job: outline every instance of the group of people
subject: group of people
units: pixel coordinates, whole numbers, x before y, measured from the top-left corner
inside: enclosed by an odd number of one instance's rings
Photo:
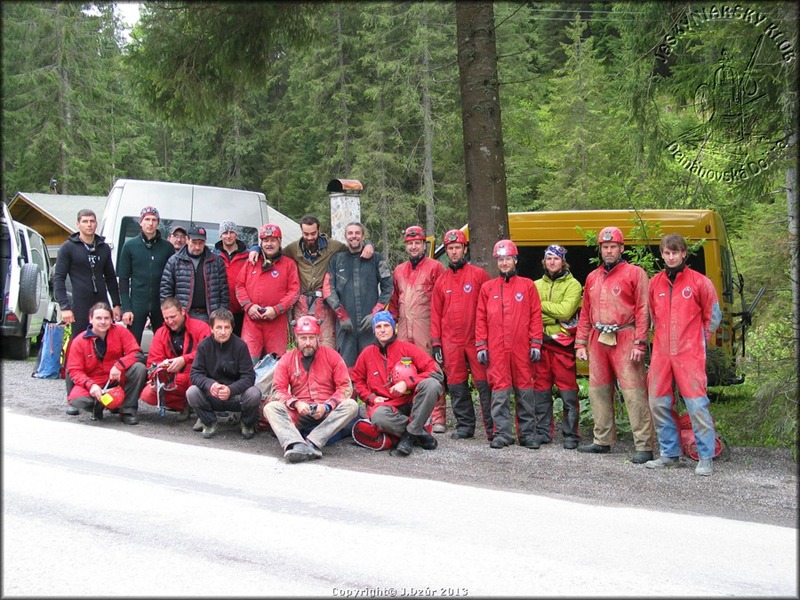
[[[251,440],[262,415],[280,443],[288,463],[319,459],[325,445],[337,440],[360,420],[392,441],[398,455],[408,456],[416,446],[430,451],[438,446],[435,435],[447,431],[445,393],[449,393],[455,422],[454,439],[473,438],[478,424],[469,381],[477,392],[481,421],[490,448],[501,449],[515,443],[534,450],[554,440],[553,387],[562,401],[562,447],[592,454],[608,453],[615,441],[615,389],[621,390],[631,423],[635,447],[631,461],[653,469],[675,466],[681,453],[673,388],[682,394],[691,418],[700,458],[695,472],[711,475],[716,436],[706,393],[705,348],[722,317],[713,284],[686,264],[688,248],[680,234],[665,235],[660,244],[665,269],[649,281],[645,271],[623,259],[624,241],[620,228],[608,227],[599,232],[600,266],[589,274],[584,288],[571,274],[565,248],[553,243],[542,257],[543,276],[535,281],[518,274],[519,251],[512,240],[499,240],[492,251],[500,275],[494,278],[467,260],[468,242],[462,230],[447,231],[444,242],[448,265],[427,256],[425,230],[415,225],[403,232],[407,259],[392,270],[368,240],[362,223],[347,224],[344,243],[326,238],[313,214],[301,218],[302,237],[284,247],[280,226],[268,223],[259,228],[259,244],[247,249],[230,220],[220,224],[220,241],[210,250],[203,227],[173,228],[168,240],[160,238],[158,209],[149,205],[140,212],[140,234],[125,243],[115,272],[108,243],[96,233],[96,216],[86,209],[78,213],[78,229],[58,251],[53,290],[74,337],[67,354],[68,414],[88,413],[101,420],[114,387],[122,388],[125,400],[114,410],[126,424],[137,424],[138,400],[177,412],[179,421],[197,414],[195,429],[208,439],[218,432],[218,412],[239,412],[242,437]],[[594,420],[593,442],[581,446],[576,361],[590,356],[589,397]],[[278,356],[268,397],[256,386],[255,364],[268,353]],[[155,335],[146,362],[139,344],[148,318]],[[652,323],[654,333],[649,374],[643,365]],[[660,440],[660,456],[654,460],[655,423]],[[66,294],[65,279],[72,280],[72,298]],[[512,420],[511,393],[517,407]]]

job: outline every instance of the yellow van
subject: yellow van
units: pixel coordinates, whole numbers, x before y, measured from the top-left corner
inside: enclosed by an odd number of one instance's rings
[[[736,335],[742,325],[735,326],[733,309],[734,295],[734,281],[732,267],[732,257],[724,224],[719,214],[711,210],[651,209],[647,210],[602,210],[525,212],[509,213],[510,238],[516,243],[520,253],[518,271],[521,275],[535,280],[543,275],[542,259],[547,246],[554,243],[564,246],[568,251],[566,257],[573,275],[583,284],[587,276],[598,264],[590,260],[598,257],[597,248],[588,246],[581,230],[597,233],[606,226],[617,226],[622,230],[626,241],[626,251],[633,245],[647,244],[660,263],[659,243],[661,234],[678,233],[683,235],[689,244],[702,240],[706,242],[687,260],[690,266],[710,278],[717,291],[724,319],[715,335],[714,346],[719,350],[713,351],[709,360],[709,385],[726,385],[742,383],[744,376],[737,376],[735,357],[742,335],[737,344]],[[443,249],[440,245],[435,252],[436,259],[447,261]],[[653,236],[649,240],[631,236],[649,233]],[[580,372],[585,375],[589,372],[581,365]],[[462,228],[468,236],[468,226]]]

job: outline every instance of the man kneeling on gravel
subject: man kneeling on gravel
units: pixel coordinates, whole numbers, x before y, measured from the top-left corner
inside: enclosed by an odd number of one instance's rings
[[[319,323],[313,316],[302,316],[293,324],[297,347],[283,355],[276,366],[273,375],[273,396],[264,408],[264,414],[284,450],[284,457],[287,462],[293,463],[322,458],[322,449],[334,435],[351,424],[358,412],[357,402],[351,398],[352,386],[346,364],[341,356],[335,349],[320,345],[321,328]],[[304,438],[301,431],[310,431]]]
[[[380,430],[401,438],[395,450],[402,456],[410,455],[415,444],[429,451],[437,447],[437,440],[423,428],[431,414],[438,396],[442,393],[444,376],[437,364],[424,350],[412,343],[398,340],[396,336],[394,319],[389,311],[380,311],[373,316],[372,323],[377,343],[369,346],[361,352],[352,371],[353,382],[358,395],[366,405],[367,415],[373,425]]]

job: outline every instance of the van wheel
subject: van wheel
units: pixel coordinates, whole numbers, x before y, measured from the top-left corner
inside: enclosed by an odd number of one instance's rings
[[[13,360],[25,360],[29,358],[31,353],[31,348],[30,339],[26,337],[4,337],[3,342],[6,356]]]
[[[30,263],[23,265],[21,271],[20,279],[19,302],[19,306],[22,312],[26,314],[35,314],[39,310],[41,298],[41,280],[39,274],[39,266],[35,264]]]

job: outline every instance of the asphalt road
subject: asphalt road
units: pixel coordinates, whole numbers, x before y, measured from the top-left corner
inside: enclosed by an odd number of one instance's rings
[[[373,452],[357,446],[347,439],[324,449],[325,455],[319,463],[337,469],[447,482],[494,490],[507,491],[573,501],[586,506],[627,507],[649,509],[687,515],[702,515],[797,528],[797,465],[788,450],[748,447],[733,447],[729,461],[715,461],[715,474],[707,479],[693,473],[694,462],[684,459],[682,468],[654,472],[629,462],[633,451],[631,440],[620,440],[608,455],[588,455],[562,449],[560,439],[535,451],[515,446],[499,450],[490,449],[483,435],[467,440],[452,440],[447,434],[437,435],[439,447],[431,452],[416,448],[410,457],[402,457],[390,452]],[[136,437],[157,439],[204,448],[222,449],[262,457],[278,457],[283,454],[276,440],[271,434],[258,433],[254,439],[245,442],[235,426],[222,426],[215,439],[205,440],[190,428],[194,421],[177,423],[173,412],[160,419],[155,408],[140,403],[140,425],[128,426],[109,414],[102,422],[91,422],[86,414],[75,417],[64,414],[66,402],[64,380],[39,380],[31,377],[35,361],[20,362],[3,360],[3,406],[5,410],[77,426],[129,433]],[[588,531],[582,541],[588,544],[594,543]],[[430,525],[435,531],[438,526],[435,520]]]
[[[626,507],[593,506],[535,494],[332,468],[323,461],[290,466],[274,455],[232,451],[208,443],[203,447],[141,436],[134,428],[114,428],[23,415],[3,408],[3,596],[158,596],[487,597],[596,596],[617,597],[696,596],[797,597],[797,529],[763,524]]]

